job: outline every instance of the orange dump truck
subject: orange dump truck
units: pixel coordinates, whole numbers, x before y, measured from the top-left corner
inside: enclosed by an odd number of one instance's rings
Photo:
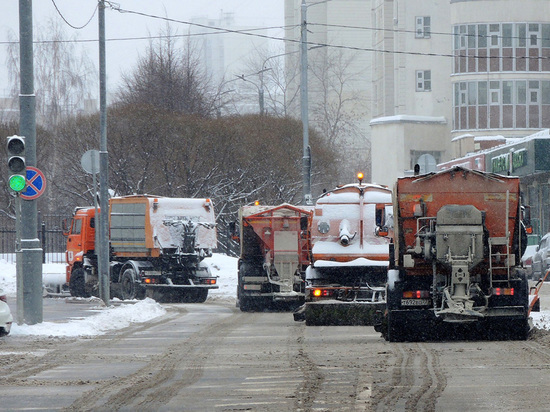
[[[242,311],[253,311],[271,308],[278,303],[294,308],[303,303],[305,294],[305,271],[310,262],[310,242],[308,230],[312,214],[311,207],[295,206],[287,204],[276,206],[244,206],[239,210],[240,242],[240,256],[238,264],[238,284],[237,293],[238,305]]]
[[[110,258],[109,271],[111,295],[126,299],[142,299],[148,294],[159,301],[204,302],[210,289],[217,288],[217,280],[202,259],[210,256],[217,243],[213,203],[208,199],[167,198],[141,195],[110,198],[109,220],[110,238]],[[67,280],[71,295],[85,297],[98,294],[98,275],[97,256],[95,252],[95,208],[76,208],[67,236]]]
[[[528,314],[528,283],[520,260],[526,245],[526,236],[521,217],[519,178],[474,171],[459,167],[440,172],[397,179],[394,191],[395,240],[388,278],[386,315],[376,328],[390,341],[419,340],[460,337],[518,338],[525,339],[529,331]]]
[[[305,320],[307,325],[372,325],[377,310],[383,309],[385,304],[385,288],[389,258],[389,247],[392,223],[392,191],[384,186],[361,183],[344,185],[322,195],[315,204],[311,227],[312,261],[306,273],[306,302],[294,315],[295,320]]]

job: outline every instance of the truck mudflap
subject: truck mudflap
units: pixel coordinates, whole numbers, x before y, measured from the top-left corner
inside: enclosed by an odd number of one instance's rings
[[[217,285],[196,285],[188,284],[184,285],[168,284],[143,284],[143,287],[147,289],[175,289],[173,290],[182,289],[217,289],[220,287]]]
[[[287,302],[294,301],[298,301],[305,298],[305,293],[301,292],[273,292],[272,294],[274,302],[275,301]]]
[[[359,325],[372,326],[379,322],[380,313],[386,310],[386,291],[385,287],[372,286],[368,285],[360,287],[332,286],[317,286],[306,289],[306,302],[294,312],[294,321],[305,321],[307,326],[350,326]]]
[[[379,317],[379,313],[385,311],[386,303],[383,301],[374,302],[362,301],[353,301],[323,300],[325,301],[307,302],[296,310],[293,314],[295,321],[305,321],[307,326],[374,326],[378,321]]]
[[[377,331],[381,332],[383,337],[390,342],[448,340],[526,340],[532,327],[525,306],[489,307],[484,313],[474,317],[445,317],[437,316],[436,312],[432,309],[417,310],[413,309],[399,309],[387,311],[385,315],[375,327]]]
[[[208,296],[209,290],[220,288],[217,284],[193,284],[193,281],[188,284],[172,284],[171,282],[168,284],[143,284],[145,291],[145,295],[152,298],[157,301],[163,303],[201,303],[205,302]]]
[[[258,292],[251,292],[246,293],[241,290],[237,300],[237,306],[244,312],[254,312],[268,310],[277,310],[292,311],[296,310],[296,307],[302,305],[305,299],[305,294],[300,292],[266,292],[262,293]]]

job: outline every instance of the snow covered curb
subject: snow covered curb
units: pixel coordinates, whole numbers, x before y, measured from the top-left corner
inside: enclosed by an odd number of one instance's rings
[[[139,323],[143,323],[166,314],[166,310],[162,306],[152,299],[148,298],[142,301],[138,301],[134,304],[129,304],[106,308],[97,307],[97,314],[91,316],[80,318],[69,318],[67,322],[60,323],[52,322],[45,322],[34,325],[21,325],[13,324],[10,335],[13,336],[29,335],[42,336],[62,336],[71,337],[94,336],[104,334],[112,330],[125,328],[131,324]]]

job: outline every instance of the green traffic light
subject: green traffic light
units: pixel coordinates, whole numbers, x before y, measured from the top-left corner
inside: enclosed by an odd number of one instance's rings
[[[20,192],[21,191],[25,188],[26,184],[26,180],[24,176],[20,175],[14,175],[9,178],[9,185],[10,189],[16,192]]]

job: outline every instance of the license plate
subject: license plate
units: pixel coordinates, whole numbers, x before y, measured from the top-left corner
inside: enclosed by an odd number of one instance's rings
[[[404,306],[429,306],[431,302],[430,301],[429,299],[402,299],[401,301],[401,305]]]

